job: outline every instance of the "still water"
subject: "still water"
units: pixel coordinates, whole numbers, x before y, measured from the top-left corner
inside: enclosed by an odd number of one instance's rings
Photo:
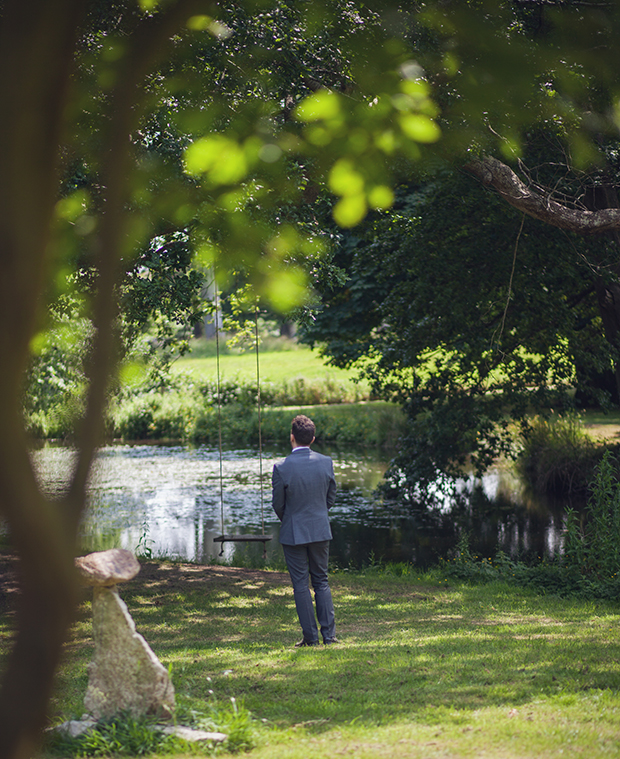
[[[90,484],[90,503],[82,528],[84,550],[98,550],[120,547],[143,553],[205,563],[219,556],[221,546],[212,540],[223,533],[264,533],[273,537],[267,545],[268,559],[282,558],[278,541],[279,523],[270,506],[270,480],[273,463],[287,454],[286,449],[263,451],[262,466],[255,450],[225,450],[221,465],[223,500],[220,496],[220,463],[218,450],[210,447],[142,445],[116,445],[103,448],[97,457]],[[332,560],[340,566],[359,566],[374,561],[405,561],[426,567],[451,552],[462,530],[470,532],[474,549],[490,556],[499,548],[512,555],[551,555],[562,545],[563,508],[529,500],[517,480],[506,471],[492,471],[482,482],[466,481],[461,483],[462,498],[444,501],[432,509],[406,504],[385,504],[374,494],[388,463],[375,453],[331,450],[325,452],[332,456],[339,490],[331,515],[334,538],[331,547]],[[46,446],[32,455],[43,486],[50,493],[60,493],[71,469],[73,452],[65,447]],[[260,561],[262,543],[245,544],[225,543],[223,560],[232,561],[243,553],[245,560]]]

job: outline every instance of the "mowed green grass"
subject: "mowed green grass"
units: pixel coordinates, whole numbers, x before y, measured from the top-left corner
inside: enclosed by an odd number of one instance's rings
[[[296,350],[263,352],[259,353],[259,367],[261,381],[279,382],[301,377],[307,380],[324,379],[328,378],[344,381],[353,381],[356,376],[356,372],[328,366],[318,354],[307,347],[299,346]],[[220,374],[222,378],[242,378],[251,382],[256,376],[256,355],[252,351],[238,355],[228,354],[220,355]],[[216,357],[202,358],[193,358],[189,357],[177,360],[172,367],[174,372],[189,372],[197,378],[215,379],[217,375],[217,361]]]
[[[499,584],[476,586],[449,583],[437,572],[423,576],[413,568],[403,577],[375,570],[335,573],[331,581],[341,645],[297,650],[292,645],[300,637],[291,586],[286,573],[150,562],[139,576],[120,589],[138,628],[173,675],[180,721],[208,711],[209,704],[243,704],[254,716],[254,748],[248,755],[254,759],[305,759],[309,756],[394,757],[484,757],[506,759],[620,756],[620,603],[565,600]],[[80,713],[92,646],[89,603],[85,603],[63,664],[53,702],[56,721]]]

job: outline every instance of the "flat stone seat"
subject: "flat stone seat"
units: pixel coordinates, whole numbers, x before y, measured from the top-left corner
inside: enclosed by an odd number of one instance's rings
[[[79,572],[83,584],[95,587],[110,587],[133,579],[140,570],[140,564],[131,551],[123,549],[110,549],[105,551],[97,552],[75,559],[75,564]]]
[[[208,741],[214,743],[222,743],[227,739],[227,735],[220,732],[211,732],[179,725],[170,726],[156,725],[149,725],[148,729],[154,731],[159,731],[166,735],[174,735],[190,742],[197,742]],[[74,738],[81,736],[93,731],[97,726],[97,721],[86,719],[81,720],[74,720],[65,722],[53,728],[47,728],[46,732],[55,732],[62,733]]]

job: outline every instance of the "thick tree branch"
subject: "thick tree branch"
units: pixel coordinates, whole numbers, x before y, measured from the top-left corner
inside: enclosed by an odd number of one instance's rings
[[[478,178],[483,184],[496,190],[504,200],[523,213],[556,227],[585,236],[620,231],[620,208],[608,208],[596,211],[570,208],[552,199],[551,195],[546,195],[527,186],[510,167],[493,157],[487,156],[482,159],[471,161],[463,168]]]

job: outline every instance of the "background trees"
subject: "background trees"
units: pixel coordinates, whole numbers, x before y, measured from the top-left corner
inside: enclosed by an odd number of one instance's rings
[[[501,198],[491,195],[462,172],[443,172],[421,185],[401,188],[393,208],[343,237],[332,262],[346,273],[341,285],[330,280],[323,286],[322,309],[303,327],[303,339],[318,343],[335,364],[346,367],[356,360],[381,394],[404,403],[410,423],[393,471],[401,492],[415,493],[442,474],[459,475],[470,462],[480,474],[501,453],[512,451],[516,423],[527,429],[527,420],[534,411],[570,409],[569,387],[579,387],[581,399],[609,405],[612,394],[601,386],[601,375],[611,368],[614,352],[601,327],[592,261],[604,265],[615,258],[604,241],[584,241],[508,210]]]
[[[403,18],[406,35],[441,107],[442,140],[425,150],[425,172],[407,176],[392,210],[379,214],[354,236],[342,237],[333,261],[343,269],[341,284],[322,283],[326,308],[304,332],[310,342],[325,340],[324,351],[343,366],[361,357],[363,369],[386,395],[401,398],[409,415],[409,433],[391,473],[401,492],[420,495],[420,486],[442,475],[458,476],[470,460],[478,473],[511,445],[510,423],[521,421],[527,433],[527,413],[570,404],[566,390],[577,387],[577,401],[607,404],[618,400],[618,306],[617,102],[619,97],[613,36],[619,20],[616,5],[596,8],[581,2],[518,2],[425,4]]]

